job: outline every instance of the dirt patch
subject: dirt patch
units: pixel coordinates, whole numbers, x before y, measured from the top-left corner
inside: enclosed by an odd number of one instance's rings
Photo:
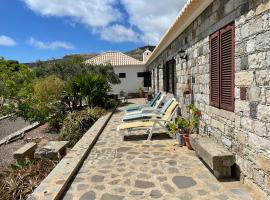
[[[9,165],[13,162],[14,162],[13,156],[13,152],[15,151],[24,145],[28,142],[35,142],[38,144],[38,148],[40,148],[46,145],[49,141],[58,140],[58,134],[53,134],[48,132],[48,126],[49,125],[45,124],[41,126],[40,126],[35,129],[34,129],[27,133],[23,139],[15,141],[15,142],[9,144],[5,144],[0,146],[0,175]]]

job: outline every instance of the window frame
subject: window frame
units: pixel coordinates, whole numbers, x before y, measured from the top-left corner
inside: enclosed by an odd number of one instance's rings
[[[126,78],[126,73],[118,73],[118,77],[121,78]],[[123,76],[122,77],[122,75],[123,75]]]
[[[144,78],[145,76],[145,72],[137,72],[137,77],[140,78]]]
[[[209,102],[210,106],[216,107],[216,108],[228,111],[234,112],[235,108],[235,26],[234,22],[223,27],[209,36],[209,48],[210,52],[209,53],[210,59],[210,64],[209,68],[210,78],[209,76],[210,81],[209,90],[210,88],[209,95]],[[222,101],[222,95],[223,91],[222,86],[222,77],[223,77],[222,73],[224,69],[222,63],[222,59],[223,53],[222,55],[223,50],[221,46],[221,36],[222,34],[227,32],[228,30],[232,30],[231,47],[231,56],[232,54],[231,67],[232,67],[231,72],[232,76],[230,78],[230,87],[231,87],[230,91],[232,103],[229,105],[222,104],[221,99]],[[218,102],[212,101],[212,93],[213,95],[212,86],[212,67],[213,69],[212,60],[212,46],[211,46],[213,38],[216,38],[214,37],[218,37],[218,67],[218,84],[216,88],[218,88]]]

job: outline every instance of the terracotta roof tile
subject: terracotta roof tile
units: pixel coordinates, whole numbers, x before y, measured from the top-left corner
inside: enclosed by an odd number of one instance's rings
[[[119,52],[109,51],[111,52],[106,52],[92,58],[85,61],[86,64],[108,64],[108,63],[114,66],[119,66],[136,65],[143,65],[143,62],[142,62],[127,55],[123,53]]]

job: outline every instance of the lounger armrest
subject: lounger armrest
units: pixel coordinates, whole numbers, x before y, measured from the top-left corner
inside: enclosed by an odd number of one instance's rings
[[[169,122],[171,121],[160,119],[149,119],[149,121],[158,122]]]
[[[141,112],[144,113],[154,112],[156,109],[152,107],[145,107],[143,108],[142,108]]]

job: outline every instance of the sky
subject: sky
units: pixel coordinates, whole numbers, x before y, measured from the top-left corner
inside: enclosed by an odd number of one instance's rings
[[[157,45],[162,36],[173,22],[186,2],[186,0],[0,0],[1,4],[0,9],[0,55],[7,59],[17,60],[23,63],[62,57],[67,54],[88,53],[100,53],[111,50],[116,51],[128,51],[144,45]]]

